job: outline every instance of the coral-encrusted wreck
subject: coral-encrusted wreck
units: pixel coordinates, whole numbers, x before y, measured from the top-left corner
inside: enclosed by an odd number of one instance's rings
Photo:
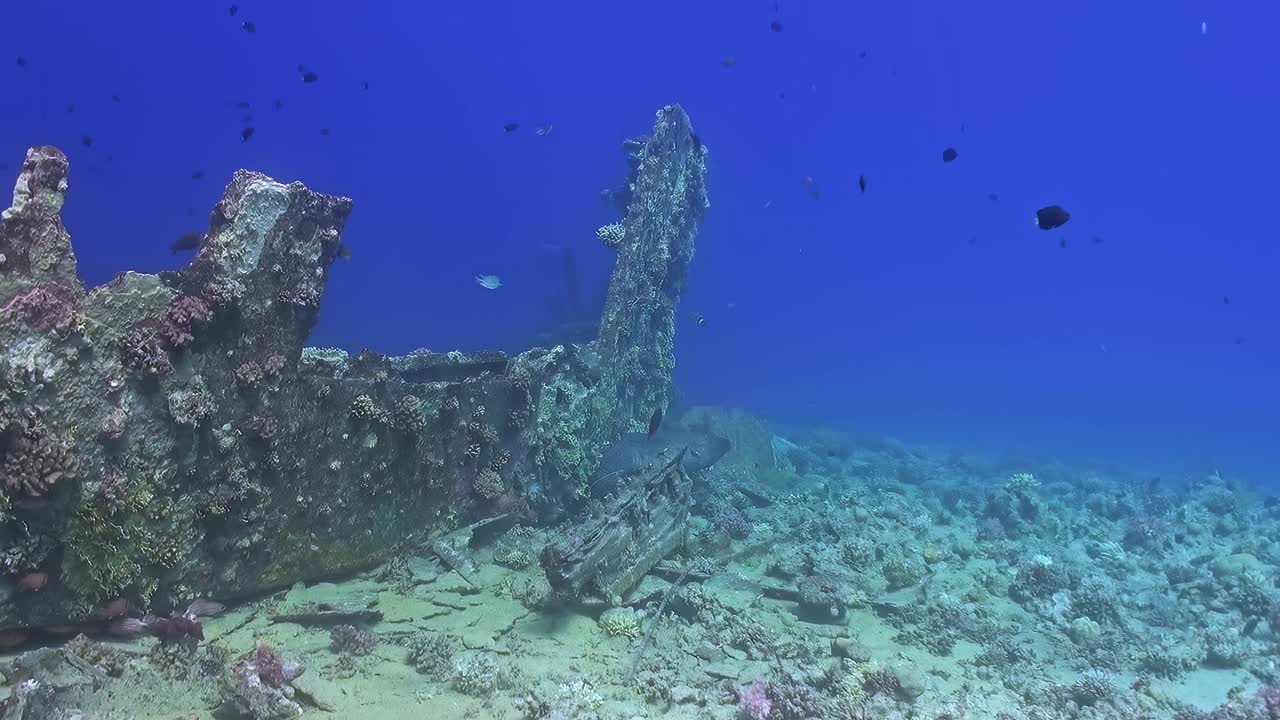
[[[550,521],[578,502],[604,446],[623,433],[640,430],[655,407],[666,405],[672,368],[675,314],[705,206],[705,151],[680,107],[660,110],[651,136],[628,144],[627,215],[612,237],[619,255],[597,341],[506,356],[500,353],[428,353],[399,357],[304,348],[352,202],[241,170],[211,214],[206,240],[189,267],[157,276],[126,272],[104,287],[87,290],[78,279],[70,239],[59,218],[69,178],[67,158],[52,146],[29,150],[9,208],[0,221],[0,631],[102,619],[104,606],[126,597],[132,608],[179,608],[195,597],[235,598],[380,562],[412,536],[425,537],[498,512],[517,512]],[[47,572],[39,591],[19,580]]]

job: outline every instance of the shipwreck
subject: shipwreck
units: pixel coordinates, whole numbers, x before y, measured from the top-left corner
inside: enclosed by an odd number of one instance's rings
[[[625,144],[630,177],[614,195],[626,216],[597,234],[618,252],[597,336],[588,342],[532,349],[512,357],[498,352],[424,353],[398,356],[305,347],[353,202],[247,171],[237,171],[211,213],[206,240],[187,268],[157,275],[126,272],[101,287],[86,288],[78,278],[71,240],[59,217],[70,181],[67,157],[55,147],[33,147],[23,163],[10,206],[0,218],[0,635],[12,645],[50,625],[89,628],[107,617],[103,608],[170,609],[202,596],[230,600],[376,565],[414,538],[425,539],[500,513],[549,524],[580,506],[605,446],[625,433],[642,430],[654,409],[669,403],[677,312],[707,200],[706,151],[681,107],[660,109],[650,135]],[[547,550],[549,573],[572,592],[615,593],[677,545],[687,512],[688,478],[678,463],[646,470],[609,525],[584,528],[581,542]],[[627,568],[609,564],[606,549],[626,541],[646,542]],[[659,520],[661,531],[640,537]]]

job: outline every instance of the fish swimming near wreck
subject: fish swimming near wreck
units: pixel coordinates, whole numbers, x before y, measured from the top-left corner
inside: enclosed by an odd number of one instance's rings
[[[173,612],[168,619],[149,614],[142,618],[121,618],[112,623],[111,629],[115,634],[127,636],[145,633],[150,634],[164,642],[175,642],[187,639],[204,640],[203,628],[198,618],[219,615],[224,609],[224,605],[205,599],[196,599],[182,612]]]
[[[616,490],[619,480],[632,471],[656,462],[668,461],[682,450],[687,448],[683,462],[684,469],[691,474],[699,472],[712,466],[732,448],[729,440],[706,432],[664,427],[650,437],[643,432],[625,434],[607,448],[590,485],[591,497],[603,497]]]

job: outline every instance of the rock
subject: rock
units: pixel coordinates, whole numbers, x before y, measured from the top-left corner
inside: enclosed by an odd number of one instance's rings
[[[897,682],[897,692],[903,699],[912,701],[924,693],[926,686],[924,673],[914,666],[907,665],[895,667],[894,672]]]
[[[1254,573],[1260,573],[1265,571],[1265,565],[1253,555],[1248,553],[1238,553],[1216,559],[1211,567],[1215,576],[1226,578],[1235,578]]]
[[[683,685],[678,685],[671,688],[671,700],[673,704],[680,705],[704,705],[705,701],[700,692],[690,687]]]

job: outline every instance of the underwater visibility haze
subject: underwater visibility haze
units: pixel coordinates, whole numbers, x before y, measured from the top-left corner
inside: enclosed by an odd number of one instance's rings
[[[1280,385],[1277,91],[1279,8],[1265,3],[849,3],[803,0],[497,3],[11,2],[0,8],[0,176],[15,179],[0,234],[0,718],[735,718],[1280,719]]]

